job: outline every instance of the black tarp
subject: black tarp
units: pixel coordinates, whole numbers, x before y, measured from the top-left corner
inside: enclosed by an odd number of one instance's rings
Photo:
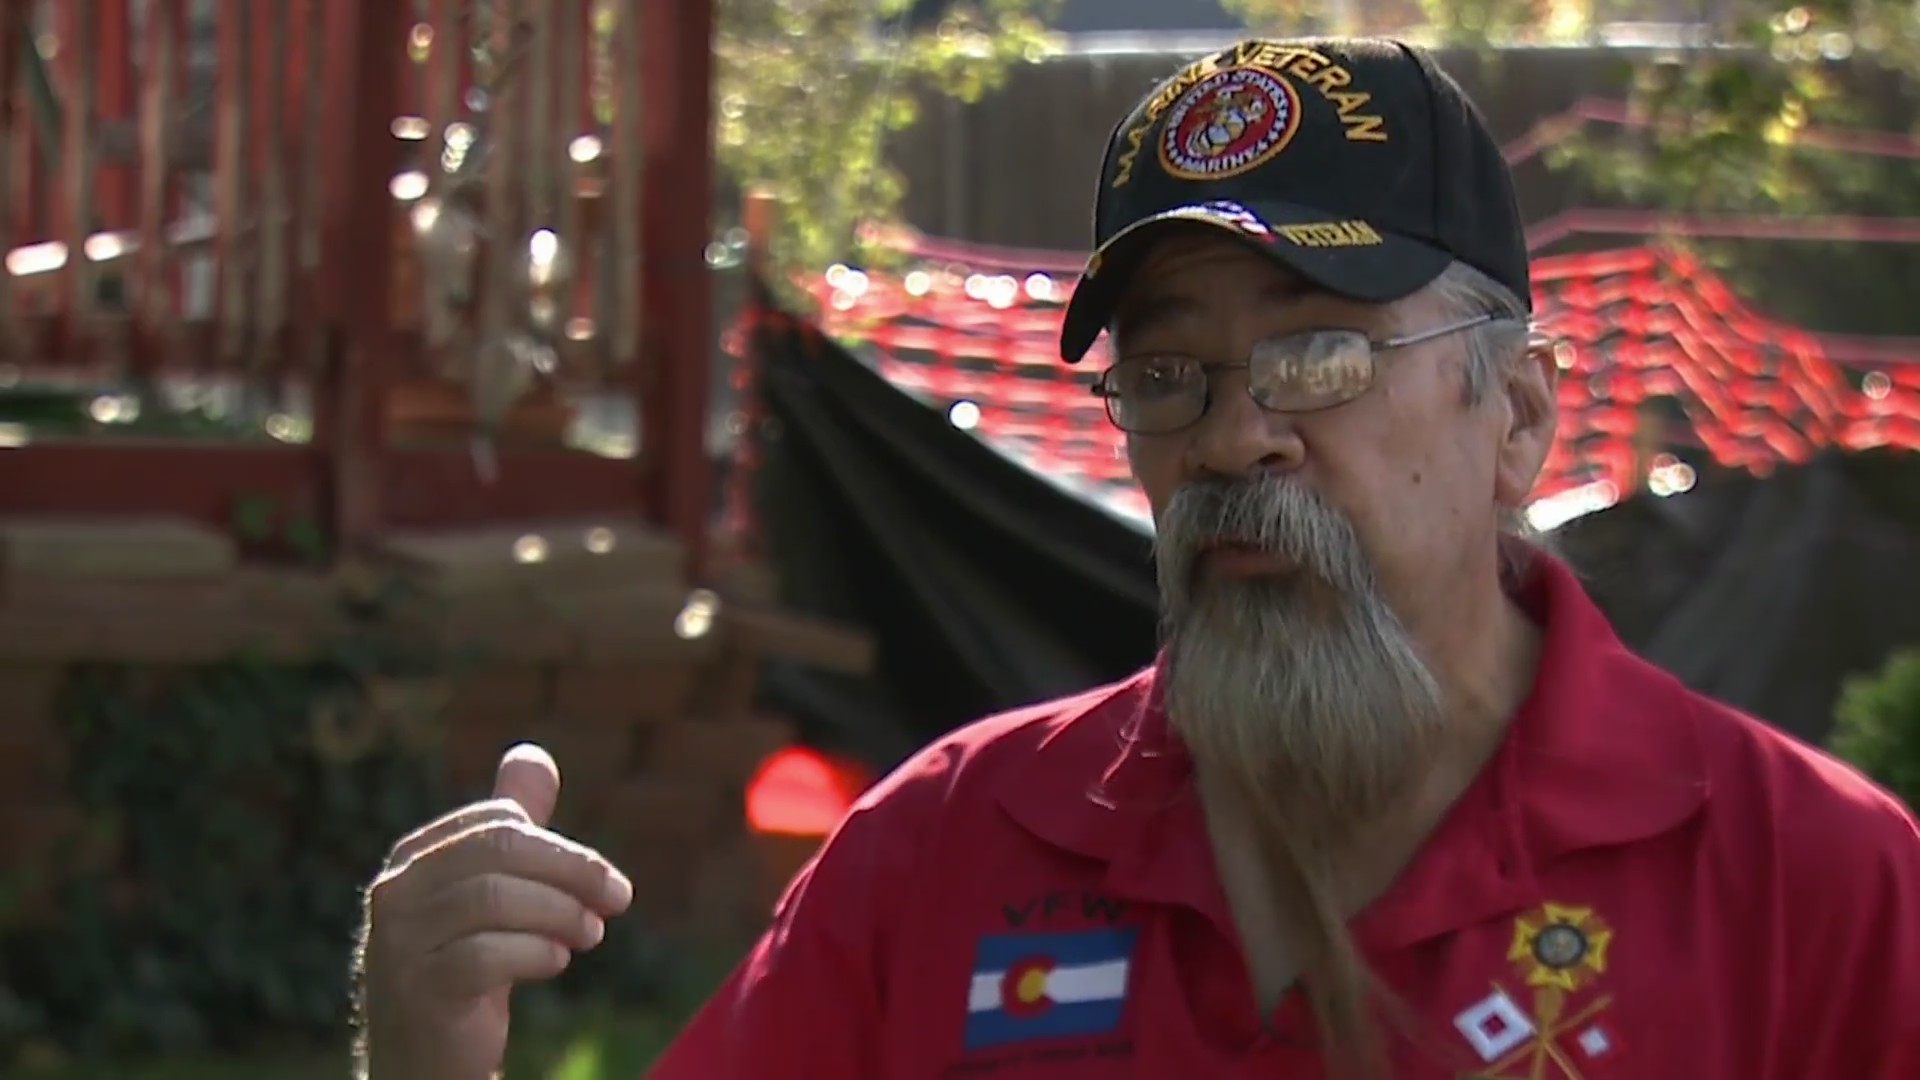
[[[1625,642],[1692,686],[1813,742],[1824,738],[1844,678],[1877,670],[1894,649],[1920,644],[1920,457],[1903,451],[1825,455],[1803,466],[1780,468],[1767,478],[1733,470],[1706,474],[1693,490],[1676,497],[1638,496],[1564,526],[1560,543]]]
[[[784,317],[763,319],[753,338],[764,417],[755,492],[766,552],[789,608],[865,627],[878,638],[878,671],[858,680],[776,665],[767,678],[768,705],[796,719],[806,739],[887,764],[955,726],[995,711],[1086,687],[1136,670],[1152,654],[1156,615],[1149,540],[1141,528],[1036,475],[951,425],[943,414],[904,394],[810,325]],[[1825,458],[1763,478],[1703,468],[1695,489],[1678,497],[1637,496],[1559,529],[1553,536],[1629,644],[1696,687],[1810,740],[1822,737],[1842,678],[1878,667],[1892,649],[1920,639],[1920,454],[1878,452]]]
[[[763,419],[754,491],[768,560],[781,583],[781,601],[792,610],[862,626],[878,639],[878,670],[871,678],[849,679],[775,665],[766,678],[772,705],[797,720],[808,740],[890,761],[959,724],[1003,708],[1081,689],[1136,669],[1154,646],[1154,595],[1148,535],[1091,503],[1068,494],[948,423],[942,414],[905,395],[808,324],[765,318],[754,336]]]

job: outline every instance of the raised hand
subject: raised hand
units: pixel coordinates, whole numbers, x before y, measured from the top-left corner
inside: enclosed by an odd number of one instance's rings
[[[492,798],[454,810],[401,839],[369,891],[361,983],[365,1059],[362,1066],[374,1080],[487,1080],[500,1068],[508,1038],[510,990],[520,982],[551,978],[566,968],[574,951],[593,948],[604,936],[604,919],[623,912],[632,898],[632,884],[602,855],[546,828],[559,797],[560,775],[552,757],[537,746],[523,743],[502,756]]]

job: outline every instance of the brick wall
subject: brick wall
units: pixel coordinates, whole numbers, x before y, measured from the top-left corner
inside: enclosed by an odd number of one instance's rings
[[[732,941],[759,929],[773,901],[812,843],[749,836],[743,813],[745,787],[759,763],[793,738],[788,724],[751,712],[760,664],[771,655],[857,671],[870,662],[870,646],[858,633],[794,620],[767,607],[768,583],[749,568],[730,575],[709,594],[694,596],[678,583],[678,552],[644,531],[592,525],[594,551],[561,543],[579,527],[546,527],[549,557],[529,565],[510,556],[527,531],[398,538],[372,561],[322,572],[240,566],[222,537],[163,527],[180,558],[157,561],[137,525],[103,532],[51,523],[0,523],[0,867],[44,865],[51,850],[77,840],[55,695],[74,664],[103,661],[129,664],[158,677],[181,665],[226,659],[245,649],[296,660],[344,628],[341,599],[397,575],[409,578],[423,598],[394,619],[411,637],[451,656],[445,674],[369,685],[363,708],[406,728],[446,762],[458,799],[485,795],[500,752],[517,740],[534,738],[551,749],[564,774],[557,828],[599,838],[637,883],[637,909],[664,930]],[[702,607],[703,619],[688,620],[690,604]],[[113,850],[87,854],[110,863]]]

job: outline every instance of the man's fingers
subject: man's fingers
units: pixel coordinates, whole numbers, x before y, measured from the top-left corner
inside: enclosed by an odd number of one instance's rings
[[[521,804],[511,799],[497,798],[468,805],[445,815],[407,835],[396,844],[388,859],[388,868],[399,868],[421,853],[451,837],[490,822],[527,819],[527,812]]]
[[[575,841],[517,819],[491,821],[452,836],[415,857],[405,875],[404,892],[422,900],[463,879],[499,874],[543,883],[569,894],[585,907],[606,917],[623,912],[632,896],[632,885],[604,856]],[[404,906],[419,911],[411,901]]]
[[[415,918],[425,939],[420,944],[431,949],[473,934],[508,931],[546,936],[574,949],[591,949],[604,937],[604,921],[567,892],[540,882],[497,873],[463,879],[446,887],[427,900]]]
[[[560,788],[560,777],[557,765],[549,754],[536,744],[523,743],[510,748],[504,755],[497,770],[494,797],[511,799],[523,807],[534,824],[544,826],[550,821],[556,805]]]
[[[469,935],[446,943],[426,957],[417,977],[430,988],[429,996],[447,1001],[468,1000],[526,981],[551,978],[563,971],[571,960],[571,951],[549,937],[536,934],[499,931]]]

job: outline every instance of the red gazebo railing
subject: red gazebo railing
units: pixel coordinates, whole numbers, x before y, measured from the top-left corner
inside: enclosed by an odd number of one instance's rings
[[[707,249],[712,196],[709,112],[711,1],[466,0],[217,0],[210,25],[191,25],[186,0],[0,0],[0,361],[12,379],[139,385],[177,376],[299,390],[313,401],[312,442],[192,443],[92,439],[38,441],[0,451],[0,505],[9,513],[184,516],[220,522],[243,493],[269,490],[319,513],[340,542],[354,544],[386,529],[589,513],[643,515],[699,547],[709,513],[703,423],[712,328]],[[465,423],[459,365],[473,343],[434,335],[434,254],[421,252],[421,208],[437,195],[461,131],[481,129],[497,151],[475,185],[475,210],[490,228],[468,274],[479,299],[465,316],[480,324],[522,291],[500,292],[493,282],[527,250],[563,253],[564,276],[544,279],[553,361],[542,382],[634,398],[642,444],[629,459],[507,440],[494,479],[478,475],[464,441],[406,437],[407,429]],[[486,99],[476,54],[514,70]],[[536,414],[556,391],[532,391],[521,409]]]

